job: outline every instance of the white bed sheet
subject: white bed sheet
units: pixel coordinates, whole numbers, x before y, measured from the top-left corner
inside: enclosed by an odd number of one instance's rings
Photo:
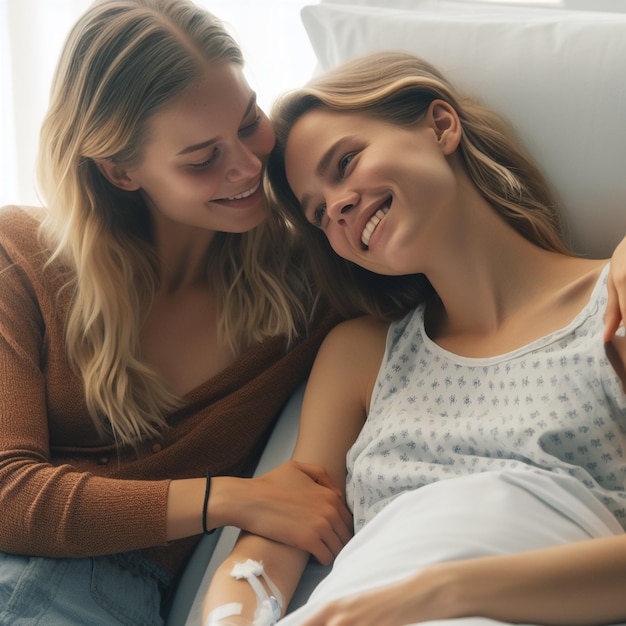
[[[331,572],[312,593],[307,604],[280,621],[281,626],[296,626],[316,610],[331,600],[395,582],[413,574],[423,567],[433,563],[517,552],[623,533],[623,529],[606,508],[577,479],[541,470],[487,472],[438,482],[399,496],[361,530],[338,556]],[[420,625],[487,626],[503,623],[484,618],[465,618],[422,623]]]

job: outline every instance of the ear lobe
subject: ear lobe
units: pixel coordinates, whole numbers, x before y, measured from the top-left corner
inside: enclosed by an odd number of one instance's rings
[[[456,111],[450,104],[442,100],[435,100],[430,104],[429,111],[432,125],[440,145],[445,155],[452,154],[456,149],[460,143],[462,132],[461,124]]]
[[[98,159],[94,161],[99,170],[102,174],[110,183],[119,188],[126,191],[135,191],[139,189],[140,185],[132,180],[129,176],[126,170],[109,159]]]

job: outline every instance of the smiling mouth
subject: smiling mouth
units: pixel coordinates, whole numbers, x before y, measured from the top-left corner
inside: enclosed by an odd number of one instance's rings
[[[254,194],[258,190],[261,183],[258,181],[255,186],[250,189],[243,192],[235,196],[224,198],[226,200],[239,200],[244,199]]]
[[[388,198],[384,203],[371,217],[366,224],[361,235],[361,242],[365,249],[368,249],[370,239],[373,233],[383,218],[388,212],[390,210],[391,198]]]

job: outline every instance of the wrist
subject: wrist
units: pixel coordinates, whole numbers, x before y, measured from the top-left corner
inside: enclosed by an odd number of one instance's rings
[[[464,561],[452,561],[426,566],[411,578],[410,584],[413,591],[419,589],[419,593],[408,596],[416,599],[417,614],[421,616],[426,615],[429,620],[452,619],[470,616],[478,614],[477,599],[474,592],[475,588],[474,581],[465,575]]]
[[[225,476],[217,476],[211,478],[210,495],[207,504],[207,510],[206,525],[209,530],[226,526],[232,526],[243,528],[241,523],[242,517],[242,511],[249,502],[247,494],[247,489],[250,479]]]

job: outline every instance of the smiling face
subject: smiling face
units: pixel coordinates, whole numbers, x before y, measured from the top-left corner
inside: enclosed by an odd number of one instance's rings
[[[148,135],[141,162],[117,172],[116,184],[128,190],[140,190],[154,218],[214,231],[245,232],[260,224],[268,213],[261,182],[263,165],[276,140],[269,120],[257,106],[255,95],[247,84],[239,65],[225,62],[208,65],[201,80],[174,99],[148,121]]]
[[[294,125],[287,140],[285,154],[287,179],[308,220],[323,230],[337,254],[374,272],[391,275],[423,272],[435,226],[451,216],[456,196],[456,179],[454,170],[447,158],[457,147],[450,132],[456,119],[447,107],[433,102],[422,122],[410,127],[400,126],[363,114],[348,114],[315,109],[304,114]]]

